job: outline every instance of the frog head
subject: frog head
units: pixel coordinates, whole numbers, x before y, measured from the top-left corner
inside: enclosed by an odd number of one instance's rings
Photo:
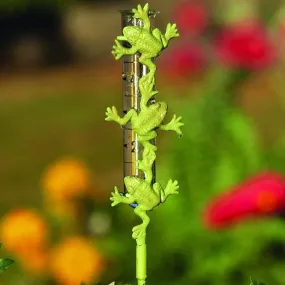
[[[123,34],[127,39],[129,43],[133,46],[136,45],[137,42],[140,36],[141,30],[141,28],[136,26],[128,26],[123,29]]]
[[[124,183],[128,192],[128,193],[132,195],[136,190],[137,189],[139,188],[142,182],[142,180],[140,178],[136,177],[126,176],[124,179]]]

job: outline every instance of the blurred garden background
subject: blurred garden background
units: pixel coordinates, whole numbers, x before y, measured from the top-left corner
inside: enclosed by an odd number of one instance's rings
[[[164,32],[167,22],[176,22],[180,35],[157,60],[157,100],[168,102],[170,115],[175,113],[184,119],[183,137],[178,139],[173,133],[158,133],[157,181],[165,186],[169,178],[179,180],[180,193],[150,214],[151,223],[148,229],[148,284],[153,285],[227,285],[249,284],[250,276],[271,285],[283,285],[285,278],[285,76],[285,5],[282,0],[226,0],[166,1],[150,0],[150,7],[160,11],[155,25]],[[115,37],[121,33],[119,9],[131,9],[142,3],[138,1],[77,0],[1,0],[0,5],[0,216],[0,242],[4,243],[0,255],[14,259],[16,263],[0,277],[0,285],[78,285],[82,282],[108,284],[115,280],[135,285],[135,243],[131,237],[131,228],[139,222],[131,207],[123,205],[111,209],[109,198],[114,186],[123,187],[122,166],[122,130],[116,124],[103,121],[106,107],[114,105],[121,111],[121,63],[114,60],[111,51]]]

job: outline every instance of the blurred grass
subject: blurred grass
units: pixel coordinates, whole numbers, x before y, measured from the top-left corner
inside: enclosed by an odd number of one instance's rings
[[[31,202],[36,205],[40,202],[39,180],[43,169],[50,163],[64,155],[75,155],[85,160],[99,178],[109,176],[107,184],[112,185],[118,178],[114,175],[109,173],[111,169],[120,168],[121,150],[120,143],[113,144],[114,137],[118,136],[118,142],[121,138],[121,130],[114,124],[104,125],[104,113],[106,105],[115,104],[119,105],[120,96],[108,96],[108,93],[103,95],[86,93],[80,94],[76,93],[56,94],[46,97],[28,98],[24,100],[3,101],[0,106],[0,126],[1,132],[0,155],[1,198],[0,207],[1,212],[8,208],[19,205],[23,206]],[[112,167],[109,166],[112,161]]]

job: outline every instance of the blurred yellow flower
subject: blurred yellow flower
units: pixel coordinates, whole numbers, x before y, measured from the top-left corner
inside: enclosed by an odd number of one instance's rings
[[[88,169],[84,163],[71,159],[63,159],[49,166],[43,175],[42,183],[46,200],[53,202],[66,202],[78,197],[82,196],[91,195],[90,187],[91,189],[90,173]]]
[[[91,241],[83,237],[69,237],[63,241],[51,251],[49,263],[50,267],[50,271],[52,275],[55,279],[60,285],[77,285],[84,281],[85,282],[90,282],[98,280],[101,274],[104,269],[104,261],[102,256],[96,249]]]
[[[48,227],[45,221],[36,211],[29,209],[15,209],[10,212],[3,217],[0,224],[0,238],[7,250],[13,252],[17,256],[24,254],[31,251],[41,249],[45,247],[47,242],[48,232]]]

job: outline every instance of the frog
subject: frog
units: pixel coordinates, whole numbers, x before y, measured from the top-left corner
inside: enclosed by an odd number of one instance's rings
[[[174,114],[172,120],[166,124],[162,124],[162,123],[167,113],[168,108],[167,103],[163,102],[156,102],[156,103],[146,106],[139,112],[133,108],[130,109],[124,116],[125,117],[120,117],[117,110],[115,106],[108,107],[106,111],[106,121],[114,121],[122,126],[126,125],[131,120],[132,127],[135,132],[138,136],[138,140],[143,146],[156,151],[157,147],[149,142],[151,140],[157,138],[157,129],[167,131],[171,130],[177,132],[178,136],[182,136],[182,130],[179,128],[185,124],[181,122],[182,117],[176,117],[176,114]]]
[[[118,36],[115,40],[115,44],[113,47],[112,53],[117,61],[119,59],[125,55],[132,55],[140,52],[139,62],[142,64],[147,66],[151,74],[154,74],[156,70],[156,67],[152,60],[154,58],[158,56],[168,45],[171,39],[179,36],[176,26],[176,24],[167,24],[165,35],[157,28],[152,30],[150,21],[148,16],[149,14],[149,7],[148,3],[143,7],[139,4],[136,9],[132,9],[133,17],[137,19],[141,19],[143,23],[143,27],[135,26],[128,26],[124,27],[123,31],[123,35]],[[119,41],[125,41],[130,42],[131,48],[127,48],[122,45]]]
[[[126,176],[124,179],[124,183],[128,192],[125,195],[121,195],[119,189],[115,186],[110,198],[112,202],[111,206],[113,207],[121,203],[129,204],[129,205],[134,203],[137,205],[134,209],[135,214],[141,217],[142,223],[134,227],[132,237],[135,239],[142,235],[144,235],[147,227],[150,221],[147,211],[151,211],[160,205],[160,204],[165,202],[167,198],[171,195],[179,194],[178,190],[179,188],[177,180],[172,181],[172,179],[169,179],[166,187],[164,189],[157,181],[153,184],[149,183],[143,179],[135,176]]]

